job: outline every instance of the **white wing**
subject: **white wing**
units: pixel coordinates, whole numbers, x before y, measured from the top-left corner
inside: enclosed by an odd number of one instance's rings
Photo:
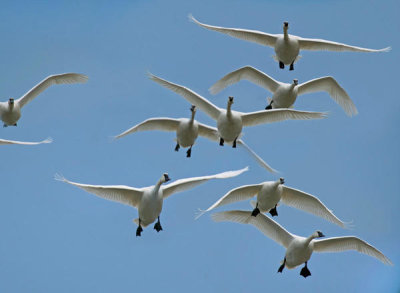
[[[247,80],[260,86],[274,93],[281,83],[275,80],[266,74],[250,66],[245,66],[228,74],[215,83],[209,90],[212,94],[216,94],[228,86],[232,85],[238,82],[243,79]]]
[[[341,106],[348,116],[356,115],[358,112],[353,102],[350,98],[347,93],[337,82],[334,78],[330,77],[322,77],[320,78],[314,79],[307,82],[303,83],[298,86],[298,95],[315,92],[324,91],[328,92],[331,97],[335,102]]]
[[[278,171],[274,169],[270,166],[260,157],[249,147],[245,144],[243,140],[240,139],[236,141],[238,145],[243,147],[256,161],[260,166],[264,168],[268,171],[272,173],[277,173]]]
[[[137,189],[132,187],[120,185],[110,186],[93,185],[83,184],[72,182],[57,174],[56,173],[55,179],[78,187],[88,192],[96,195],[102,198],[109,200],[136,207],[138,206],[141,200],[143,193],[142,189]]]
[[[46,89],[52,85],[57,84],[66,84],[83,83],[87,82],[88,78],[86,75],[79,74],[73,73],[67,73],[63,74],[53,75],[47,77],[30,90],[24,95],[16,101],[21,108],[37,96]]]
[[[14,144],[23,145],[36,145],[46,143],[51,143],[53,141],[52,138],[48,138],[44,140],[39,142],[26,142],[18,141],[8,140],[0,139],[0,145]]]
[[[312,195],[296,189],[285,186],[281,186],[283,187],[283,191],[281,199],[283,203],[289,206],[300,209],[307,212],[323,218],[344,228],[346,227],[345,223],[336,217],[319,199]]]
[[[252,198],[253,197],[258,193],[262,184],[258,184],[254,185],[247,185],[236,188],[231,190],[222,197],[212,205],[208,208],[205,210],[200,210],[200,212],[196,218],[197,219],[205,213],[210,211],[216,208],[217,207],[236,202],[241,201]]]
[[[176,131],[179,125],[180,120],[177,119],[160,117],[161,118],[154,118],[148,119],[139,124],[136,125],[122,133],[114,137],[117,139],[132,133],[139,131],[153,130],[170,131]]]
[[[216,213],[211,216],[214,221],[219,222],[224,221],[228,221],[246,224],[251,224],[258,228],[263,234],[280,244],[286,248],[289,246],[290,242],[294,239],[294,235],[293,235],[283,228],[283,227],[273,220],[261,213],[256,216],[257,217],[251,216],[251,211],[243,211],[236,210],[230,211]]]
[[[213,141],[219,141],[220,136],[217,128],[213,127],[200,123],[198,123],[198,134],[201,136]]]
[[[229,35],[229,36],[256,43],[263,45],[268,46],[274,47],[277,39],[279,35],[265,33],[260,31],[243,29],[233,28],[227,28],[209,25],[201,23],[195,19],[192,15],[189,15],[189,19],[200,26],[204,28],[222,33]]]
[[[339,252],[351,250],[354,250],[359,252],[376,258],[385,264],[389,265],[393,265],[391,261],[382,253],[374,247],[368,243],[354,236],[348,236],[344,237],[336,237],[324,239],[317,240],[313,240],[314,246],[314,252]]]
[[[221,111],[219,108],[198,94],[186,87],[167,81],[149,73],[149,78],[154,81],[167,88],[175,92],[180,95],[192,104],[199,108],[212,118],[217,120]]]
[[[318,50],[337,51],[341,51],[364,52],[387,52],[391,50],[391,47],[387,47],[382,49],[371,49],[354,46],[348,45],[341,43],[326,40],[320,39],[311,39],[307,38],[295,37],[298,39],[301,50]]]
[[[289,109],[272,109],[270,110],[265,110],[254,112],[246,113],[242,113],[242,120],[243,126],[250,126],[287,120],[300,120],[319,119],[324,118],[328,115],[325,113],[317,112],[301,111]]]
[[[234,177],[239,175],[248,170],[248,167],[239,170],[233,171],[229,171],[213,175],[206,176],[196,177],[181,179],[167,185],[162,186],[163,190],[163,195],[164,199],[168,197],[174,193],[176,193],[190,189],[212,179],[222,179]]]

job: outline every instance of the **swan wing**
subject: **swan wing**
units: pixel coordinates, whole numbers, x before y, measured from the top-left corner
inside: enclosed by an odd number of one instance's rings
[[[18,141],[8,140],[0,139],[0,145],[14,144],[23,145],[36,145],[46,143],[51,143],[53,141],[52,138],[48,138],[44,140],[39,142],[26,142]]]
[[[376,258],[385,264],[389,265],[393,265],[391,261],[381,252],[377,249],[368,243],[354,236],[347,236],[343,237],[337,237],[329,238],[325,239],[313,240],[314,246],[314,252],[339,252],[351,250],[354,250],[359,252]]]
[[[209,90],[212,94],[216,94],[228,86],[232,85],[238,82],[243,79],[247,80],[260,86],[270,91],[271,92],[275,92],[278,87],[279,87],[280,83],[269,76],[263,72],[257,69],[250,66],[245,66],[230,73],[226,75],[214,84]]]
[[[248,146],[245,144],[243,140],[239,139],[240,140],[237,140],[238,145],[239,145],[245,149],[256,161],[259,165],[268,171],[272,173],[277,173],[278,171],[274,169],[270,166],[259,156]]]
[[[274,47],[277,39],[279,35],[265,33],[260,31],[243,29],[233,28],[228,28],[208,25],[202,23],[197,20],[190,14],[189,19],[198,25],[204,28],[222,33],[229,35],[229,36],[256,43],[263,45],[268,46]]]
[[[178,180],[163,187],[163,195],[164,199],[168,197],[174,193],[176,193],[187,190],[206,182],[207,181],[213,179],[222,179],[234,177],[239,175],[244,172],[248,170],[248,167],[239,170],[233,171],[229,171],[213,175],[197,177],[187,178]]]
[[[341,43],[326,40],[320,39],[314,39],[297,37],[301,50],[311,50],[315,51],[316,50],[339,51],[365,52],[387,52],[391,50],[391,47],[387,47],[382,49],[371,49],[354,46],[348,45]]]
[[[171,118],[167,118],[161,117],[163,118],[154,118],[148,119],[139,124],[136,125],[116,136],[115,135],[115,139],[117,139],[138,131],[154,130],[169,131],[176,131],[178,128],[180,120]]]
[[[219,133],[217,128],[213,127],[200,123],[198,123],[198,134],[201,136],[213,141],[219,141]]]
[[[66,74],[51,75],[46,78],[36,85],[30,90],[17,100],[18,103],[21,108],[25,105],[32,100],[42,92],[49,87],[56,84],[66,84],[83,83],[87,82],[88,78],[86,75],[79,74],[75,73],[64,73]]]
[[[312,195],[296,189],[285,186],[282,186],[283,188],[281,199],[283,203],[289,206],[300,209],[304,211],[315,215],[325,219],[340,226],[344,228],[346,227],[345,223],[339,219],[316,197]]]
[[[294,239],[294,235],[293,235],[276,222],[268,217],[261,213],[256,216],[257,217],[251,216],[251,211],[244,211],[235,210],[231,211],[228,211],[216,213],[211,216],[213,220],[217,222],[226,221],[235,222],[245,224],[249,224],[253,225],[257,228],[266,236],[270,238],[276,242],[287,248],[292,240]]]
[[[337,82],[334,78],[327,76],[329,77],[323,77],[311,80],[307,82],[303,83],[298,86],[298,93],[299,95],[316,92],[323,91],[328,92],[331,97],[335,102],[341,106],[348,116],[356,115],[358,112],[353,102],[350,98],[347,93]]]
[[[325,113],[317,112],[301,111],[289,109],[272,109],[270,110],[264,110],[255,112],[245,113],[242,114],[242,120],[243,126],[250,126],[287,120],[300,120],[319,119],[324,118],[328,115]]]
[[[94,185],[82,184],[70,181],[56,173],[55,179],[78,187],[88,192],[96,195],[102,198],[112,201],[118,202],[126,205],[130,205],[136,207],[138,206],[142,198],[143,193],[142,189],[137,189],[132,187],[120,185],[110,186]]]
[[[188,88],[168,81],[158,77],[150,73],[149,74],[149,78],[154,81],[167,88],[175,92],[180,95],[192,104],[199,108],[212,118],[217,120],[221,111],[218,107],[213,104],[203,97]]]
[[[215,203],[205,210],[201,210],[197,217],[195,218],[197,219],[205,213],[210,211],[220,206],[252,198],[253,197],[258,193],[262,185],[263,184],[256,184],[254,185],[247,185],[236,188],[231,190],[218,200]]]

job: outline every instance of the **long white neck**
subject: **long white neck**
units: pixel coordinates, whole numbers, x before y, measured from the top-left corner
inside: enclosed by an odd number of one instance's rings
[[[285,41],[289,40],[288,29],[287,27],[284,27],[283,31],[284,35],[284,39]]]
[[[161,186],[165,181],[164,182],[163,176],[162,179],[161,177],[155,185],[154,188],[155,193],[159,193],[158,192]]]
[[[231,108],[232,104],[232,102],[228,101],[227,106],[227,116],[231,116],[232,114]]]
[[[191,124],[193,124],[195,115],[196,112],[194,111],[192,111],[190,121]]]

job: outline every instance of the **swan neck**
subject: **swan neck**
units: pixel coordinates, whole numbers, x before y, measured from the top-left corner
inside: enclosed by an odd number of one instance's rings
[[[159,190],[163,182],[161,178],[156,184],[154,187],[154,191],[157,193]]]
[[[289,39],[288,30],[289,29],[285,28],[283,29],[284,39],[286,41],[290,40]]]
[[[192,112],[190,120],[190,124],[193,124],[195,115],[195,112]]]
[[[231,116],[232,115],[231,106],[232,104],[228,102],[227,107],[227,116]]]
[[[306,245],[310,245],[309,244],[314,238],[317,238],[313,235],[315,234],[310,235],[310,236],[306,238],[305,243]]]

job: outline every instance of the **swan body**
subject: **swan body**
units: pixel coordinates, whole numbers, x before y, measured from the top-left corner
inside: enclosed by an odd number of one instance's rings
[[[161,213],[164,199],[175,193],[183,191],[194,187],[212,179],[223,179],[237,176],[249,169],[247,168],[235,171],[229,171],[213,175],[181,179],[167,185],[162,185],[170,180],[168,174],[164,173],[155,185],[142,188],[137,188],[121,185],[108,186],[100,185],[89,185],[70,181],[61,176],[56,174],[55,179],[78,187],[88,192],[109,200],[132,206],[138,209],[139,218],[134,220],[138,225],[136,236],[141,236],[142,228],[147,226],[152,223],[157,219],[158,220],[154,227],[158,232],[162,230],[159,217]]]
[[[318,78],[299,84],[297,79],[294,79],[292,84],[277,81],[263,72],[250,66],[245,66],[234,71],[226,75],[214,84],[210,89],[211,94],[216,94],[228,86],[238,82],[244,79],[256,84],[264,88],[273,93],[272,99],[266,109],[290,108],[295,102],[298,96],[309,93],[324,91],[328,93],[335,102],[341,106],[348,116],[356,115],[358,112],[353,102],[350,98],[347,93],[337,82],[333,77],[328,76]]]
[[[346,224],[335,216],[332,211],[327,208],[318,198],[310,194],[304,192],[284,185],[284,179],[282,177],[276,181],[268,181],[258,184],[241,186],[231,190],[228,192],[206,210],[200,210],[199,215],[195,218],[198,218],[205,213],[224,205],[244,200],[248,200],[257,195],[257,199],[255,203],[252,202],[253,208],[252,216],[258,216],[256,214],[269,212],[273,216],[277,216],[277,206],[280,202],[289,206],[296,208],[323,218],[344,228]]]
[[[273,47],[276,54],[276,59],[279,63],[279,67],[283,69],[285,65],[290,65],[290,70],[294,70],[294,64],[299,57],[300,50],[311,50],[315,51],[319,50],[334,51],[370,52],[387,52],[392,49],[389,47],[382,49],[371,49],[348,45],[341,43],[320,39],[303,38],[298,36],[288,34],[289,25],[288,21],[283,23],[283,34],[271,34],[259,31],[236,28],[230,28],[208,25],[200,22],[191,15],[189,15],[189,19],[198,25],[204,28],[226,34],[233,37],[260,44],[260,45]]]
[[[233,143],[233,147],[235,147],[237,138],[240,136],[243,127],[292,119],[300,120],[311,119],[320,119],[326,117],[326,113],[301,111],[286,109],[276,109],[269,111],[261,111],[245,113],[230,110],[234,100],[233,96],[228,98],[227,109],[222,109],[216,106],[206,99],[188,88],[168,81],[149,73],[150,79],[171,90],[177,93],[194,105],[202,110],[213,119],[217,121],[217,126],[220,137],[220,145],[223,145],[224,141]]]
[[[48,138],[44,140],[39,142],[28,142],[18,141],[8,140],[0,139],[0,145],[8,145],[12,144],[21,145],[35,145],[47,143],[51,143],[53,140],[50,138]]]
[[[303,277],[311,276],[311,272],[308,270],[307,263],[313,252],[339,252],[353,250],[373,257],[388,265],[392,265],[391,261],[377,249],[368,243],[354,236],[334,237],[321,240],[317,239],[326,236],[318,230],[308,237],[304,237],[298,236],[289,232],[276,222],[263,214],[259,214],[255,217],[251,216],[251,212],[235,210],[233,211],[220,212],[212,215],[213,220],[217,222],[227,221],[253,225],[257,228],[265,235],[286,248],[285,258],[281,266],[279,267],[278,272],[282,272],[285,267],[292,269],[304,263],[305,264],[300,273]]]
[[[63,84],[84,83],[88,80],[87,76],[81,74],[71,73],[64,73],[66,74],[51,75],[46,78],[36,85],[30,90],[17,100],[11,98],[6,102],[0,102],[0,118],[4,123],[4,127],[9,126],[16,126],[18,121],[21,116],[21,109],[28,103],[46,89],[52,85],[57,84]]]

